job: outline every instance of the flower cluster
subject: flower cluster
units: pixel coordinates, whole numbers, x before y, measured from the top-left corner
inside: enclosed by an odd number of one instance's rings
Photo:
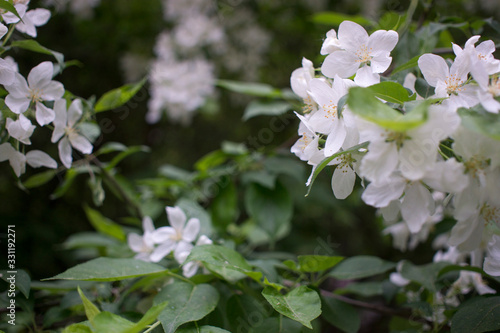
[[[351,195],[357,176],[363,180],[364,188],[361,198],[369,205],[379,208],[388,226],[385,232],[394,236],[394,243],[400,250],[412,249],[420,242],[426,240],[433,226],[449,213],[457,221],[443,244],[447,249],[469,255],[477,265],[482,265],[489,274],[499,276],[500,249],[498,239],[500,223],[500,204],[498,193],[500,182],[500,154],[498,141],[480,131],[472,131],[464,125],[461,115],[463,111],[485,116],[500,113],[500,104],[496,99],[500,94],[500,61],[494,58],[495,44],[490,40],[478,44],[480,36],[471,37],[463,48],[453,44],[455,59],[451,62],[435,54],[423,54],[418,61],[418,67],[429,88],[434,90],[433,96],[419,96],[415,91],[415,74],[408,74],[403,85],[414,93],[409,100],[392,109],[382,95],[374,95],[371,105],[378,112],[395,111],[382,116],[359,111],[351,91],[367,91],[357,87],[373,87],[381,82],[381,74],[388,70],[392,62],[391,53],[398,41],[398,34],[394,31],[377,30],[370,35],[358,24],[344,20],[337,30],[328,31],[320,53],[326,57],[321,67],[321,74],[317,73],[311,61],[303,59],[301,67],[291,74],[291,89],[304,100],[305,107],[300,117],[299,139],[292,147],[291,151],[314,168],[309,183],[318,165],[326,163],[335,167],[332,179],[332,190],[338,200]],[[406,125],[415,119],[421,119],[417,123]]]
[[[220,18],[216,3],[212,1],[198,0],[175,1],[171,0],[163,0],[164,14],[163,16],[169,27],[158,35],[154,49],[155,57],[149,64],[148,74],[150,85],[150,97],[146,119],[150,123],[158,123],[164,112],[171,121],[186,125],[190,122],[196,111],[215,95],[216,75],[221,70],[226,70],[251,80],[256,80],[257,69],[263,64],[263,55],[269,47],[270,39],[267,33],[257,25],[252,13],[243,7],[234,13],[224,13],[224,21]],[[137,54],[127,54],[122,60],[126,76],[132,81],[138,79],[141,74],[141,67],[147,67],[145,59]],[[216,59],[223,59],[219,63]]]
[[[59,158],[66,168],[70,168],[72,164],[72,152],[73,148],[84,154],[90,154],[94,148],[88,138],[83,135],[81,129],[83,109],[81,100],[75,98],[68,108],[66,99],[62,96],[66,93],[63,84],[52,79],[61,69],[61,65],[46,61],[32,68],[26,78],[19,72],[17,63],[10,57],[0,58],[0,82],[8,93],[5,98],[4,119],[1,120],[4,131],[0,132],[0,161],[8,161],[18,177],[26,171],[26,163],[32,167],[40,167],[57,168],[57,162],[44,151],[29,149],[32,143],[30,139],[37,128],[52,129],[51,143],[58,143]],[[50,11],[41,8],[28,10],[29,0],[23,1],[14,1],[15,8],[22,20],[12,12],[1,12],[3,22],[9,26],[0,23],[0,37],[5,45],[14,29],[31,37],[37,37],[36,27],[44,25],[50,19]]]
[[[142,222],[144,232],[142,236],[132,233],[128,235],[128,245],[136,254],[135,258],[149,262],[158,262],[168,255],[172,253],[174,258],[182,267],[184,276],[190,277],[196,274],[200,264],[195,261],[191,261],[185,264],[184,263],[194,246],[212,244],[212,241],[205,235],[198,236],[200,232],[200,221],[196,218],[191,218],[188,220],[185,214],[180,207],[166,207],[166,211],[170,225],[156,229],[154,227],[153,222],[150,217],[145,217]]]

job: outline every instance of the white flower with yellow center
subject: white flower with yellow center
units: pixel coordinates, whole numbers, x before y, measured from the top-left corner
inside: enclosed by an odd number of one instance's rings
[[[14,73],[14,79],[12,84],[4,87],[9,93],[5,99],[5,103],[11,111],[17,114],[23,113],[29,108],[32,103],[35,105],[36,115],[36,119],[39,124],[43,126],[53,121],[55,117],[54,111],[43,104],[42,101],[55,101],[61,99],[64,93],[64,86],[59,82],[52,80],[54,70],[53,63],[48,62],[43,62],[32,69],[28,75],[27,81],[20,73]]]
[[[358,24],[350,21],[345,21],[340,24],[338,31],[338,44],[342,50],[335,50],[326,57],[321,69],[323,74],[328,77],[333,78],[336,74],[342,78],[348,78],[355,74],[361,66],[370,66],[372,73],[384,73],[388,68],[392,60],[390,53],[394,48],[398,41],[398,34],[394,31],[378,30],[369,36],[365,29]]]
[[[54,121],[54,129],[51,140],[54,143],[59,141],[58,147],[60,159],[66,168],[70,168],[73,160],[72,155],[72,147],[84,154],[91,154],[93,147],[89,140],[79,132],[76,126],[82,115],[82,105],[81,100],[77,99],[73,101],[68,109],[66,109],[66,100],[62,99],[54,103],[55,118]]]

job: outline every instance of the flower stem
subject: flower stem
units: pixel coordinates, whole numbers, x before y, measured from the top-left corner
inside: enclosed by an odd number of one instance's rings
[[[161,324],[160,321],[156,321],[153,325],[151,325],[148,329],[143,332],[144,333],[148,333],[155,329],[155,328]]]

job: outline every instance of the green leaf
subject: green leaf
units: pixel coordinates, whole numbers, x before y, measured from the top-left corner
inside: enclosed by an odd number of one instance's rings
[[[78,324],[73,324],[71,325],[66,327],[62,332],[63,333],[92,333],[92,332],[91,328],[87,325],[80,323],[76,323]]]
[[[391,74],[394,74],[401,71],[413,68],[417,66],[418,66],[418,60],[420,57],[420,55],[419,55],[412,58],[407,62],[406,63],[399,66],[394,69]]]
[[[438,274],[438,278],[450,272],[457,271],[467,271],[479,273],[479,274],[484,275],[486,274],[481,268],[472,266],[452,265],[448,265],[440,270]]]
[[[353,307],[346,303],[336,299],[329,297],[322,297],[322,307],[323,311],[322,314],[322,318],[326,319],[329,323],[345,332],[350,333],[354,333],[358,332],[361,324],[361,322],[359,314]]]
[[[89,300],[88,299],[78,285],[77,289],[84,306],[86,316],[89,321],[93,326],[94,322],[94,318],[100,313],[100,310]]]
[[[299,265],[300,271],[305,272],[318,272],[330,269],[336,265],[344,259],[344,257],[338,256],[333,256],[311,255],[304,255],[302,256],[298,256]]]
[[[467,302],[462,304],[452,318],[451,323],[451,333],[479,333],[500,330],[500,296],[495,296],[493,297],[477,297],[473,298]]]
[[[94,281],[114,281],[143,276],[160,272],[166,272],[165,268],[159,265],[135,259],[121,258],[112,258],[100,257],[72,267],[60,274],[44,280],[66,279],[67,280]]]
[[[134,323],[124,318],[112,313],[108,312],[102,312],[95,316],[93,324],[96,333],[123,333],[128,332],[134,327]]]
[[[210,207],[211,219],[214,223],[220,230],[225,231],[228,225],[236,221],[238,214],[238,197],[236,188],[233,182],[228,178],[226,178],[226,186],[220,187],[219,193],[215,197],[212,202]]]
[[[435,88],[431,86],[427,83],[427,81],[422,78],[417,78],[417,79],[415,83],[415,89],[418,94],[419,95],[424,98],[427,98],[435,94]]]
[[[217,86],[224,88],[231,91],[248,95],[262,97],[268,97],[272,98],[281,97],[282,94],[280,90],[273,87],[267,84],[259,83],[248,82],[244,82],[225,80],[217,80]]]
[[[147,80],[147,78],[145,78],[138,83],[132,84],[128,84],[118,88],[109,91],[102,96],[96,103],[94,108],[96,112],[100,112],[115,109],[127,103],[143,86]]]
[[[285,113],[293,108],[289,103],[280,101],[268,103],[264,103],[259,101],[252,101],[246,108],[242,120],[245,121],[256,116],[264,115],[269,116],[277,116]]]
[[[169,305],[160,313],[158,317],[166,333],[173,333],[181,325],[188,322],[200,320],[214,310],[218,303],[219,299],[219,295],[216,289],[210,285],[206,284],[193,285],[189,283],[176,281],[176,282],[166,285],[154,299],[154,305],[168,300]]]
[[[140,320],[131,327],[125,331],[122,332],[125,333],[137,333],[141,332],[148,326],[154,322],[155,322],[160,313],[165,309],[169,302],[165,301],[156,305],[155,305],[148,310]]]
[[[352,283],[343,288],[337,289],[335,291],[336,294],[354,294],[365,297],[370,297],[384,294],[383,293],[383,284],[380,282],[362,282],[360,283]]]
[[[477,107],[473,109],[460,108],[458,111],[462,121],[461,124],[468,129],[475,132],[489,137],[500,141],[500,115],[487,112],[481,107]]]
[[[19,269],[15,271],[17,273],[8,273],[12,271],[0,270],[0,278],[5,281],[9,284],[15,279],[15,287],[20,291],[21,291],[26,298],[29,298],[29,295],[31,287],[31,278],[25,270]],[[14,279],[10,278],[14,277]]]
[[[418,266],[413,265],[410,261],[404,261],[401,267],[400,272],[403,277],[408,280],[416,282],[420,284],[430,291],[435,292],[437,291],[436,285],[436,281],[438,277],[441,270],[450,264],[446,262],[439,262]]]
[[[410,96],[407,89],[398,83],[389,81],[385,81],[371,86],[369,88],[375,96],[384,100],[387,102],[393,103],[402,104],[411,100]]]
[[[362,16],[358,15],[351,15],[343,14],[336,12],[321,12],[316,14],[312,17],[312,21],[315,23],[329,25],[334,26],[338,26],[344,21],[348,20],[365,26],[370,24],[370,21]]]
[[[121,152],[117,155],[106,165],[105,169],[109,171],[110,170],[114,168],[117,164],[130,155],[140,152],[149,152],[150,148],[146,146],[131,146],[126,149],[126,150]]]
[[[248,294],[245,293],[241,294],[233,294],[227,302],[225,315],[228,320],[232,332],[247,332],[250,326],[254,326],[254,318],[258,317],[264,319],[270,316],[274,312],[268,304],[260,297],[256,298]],[[246,326],[246,329],[241,329]]]
[[[255,183],[251,183],[247,188],[245,194],[245,206],[246,210],[250,216],[257,224],[260,227],[267,232],[271,239],[276,240],[279,230],[285,226],[291,224],[292,213],[293,207],[290,195],[285,187],[279,182],[277,182],[274,189],[269,189]]]
[[[186,215],[187,219],[194,218],[198,218],[200,222],[200,230],[199,235],[205,235],[210,236],[213,232],[213,228],[212,221],[210,216],[200,204],[193,200],[183,198],[177,201],[175,205],[182,209]]]
[[[182,328],[176,331],[178,333],[232,333],[228,331],[221,328],[207,325],[202,325],[204,326],[196,327]]]
[[[374,256],[354,256],[346,259],[333,268],[329,275],[337,279],[358,279],[368,277],[386,272],[387,271],[395,268],[396,264],[391,262],[386,261]]]
[[[29,188],[33,188],[38,187],[48,182],[57,174],[57,170],[46,170],[48,171],[41,172],[34,175],[27,179],[23,184],[24,187]]]
[[[103,234],[111,236],[121,241],[125,241],[126,237],[125,233],[122,227],[116,223],[109,219],[105,217],[99,212],[87,206],[83,206],[88,219],[95,229],[99,232]]]
[[[120,152],[125,151],[129,148],[125,145],[121,143],[117,142],[107,142],[100,147],[99,150],[94,153],[96,156],[110,153],[120,151]]]
[[[310,182],[306,196],[308,196],[309,195],[312,188],[312,186],[315,180],[321,171],[334,159],[344,154],[361,154],[360,150],[365,148],[368,146],[369,142],[365,142],[360,144],[343,151],[336,153],[331,156],[326,158],[318,164],[311,178],[311,182]]]
[[[310,322],[321,314],[321,301],[317,292],[305,286],[301,286],[292,290],[288,294],[283,295],[274,288],[268,286],[263,290],[262,294],[275,310],[283,315],[301,323],[308,328],[313,329]]]
[[[418,117],[408,115],[404,115],[388,106],[376,98],[374,93],[369,87],[367,88],[354,87],[349,90],[347,102],[351,111],[356,114],[384,128],[399,132],[403,132],[417,127],[425,122],[425,114],[419,114]]]
[[[102,178],[97,176],[93,177],[89,177],[88,184],[90,188],[92,193],[92,197],[94,205],[99,206],[97,207],[102,206],[103,202],[105,198],[105,192],[102,186]]]
[[[19,14],[14,6],[11,2],[12,1],[0,1],[0,9],[2,9],[12,13],[16,16],[22,21],[22,17]]]
[[[70,235],[62,245],[63,249],[72,249],[90,247],[106,247],[118,245],[119,243],[116,239],[96,232],[83,232]]]
[[[56,59],[59,64],[63,64],[64,62],[64,54],[49,49],[41,45],[35,40],[29,39],[25,39],[27,40],[23,40],[13,41],[11,44],[12,47],[16,47],[43,54],[52,55]]]
[[[207,269],[229,282],[234,283],[248,276],[259,281],[263,273],[252,271],[252,268],[248,262],[237,252],[229,248],[218,245],[209,244],[194,247],[187,259],[185,263],[192,261],[198,261],[203,263]]]

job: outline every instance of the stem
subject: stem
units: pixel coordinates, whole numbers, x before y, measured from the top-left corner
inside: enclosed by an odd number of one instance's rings
[[[161,324],[160,321],[156,321],[153,325],[151,325],[148,329],[143,332],[144,333],[148,333],[155,329],[155,328]]]
[[[415,316],[410,309],[400,309],[392,308],[379,304],[374,304],[361,301],[353,299],[324,290],[320,290],[321,295],[324,297],[328,297],[336,299],[359,308],[380,313],[386,315],[392,316],[396,316],[407,319],[422,323],[427,324],[433,327],[434,323],[424,318]]]
[[[109,182],[113,187],[120,195],[127,205],[132,211],[134,215],[142,220],[143,217],[140,208],[128,194],[124,189],[116,180],[106,169],[102,163],[93,155],[88,157],[90,157],[90,161],[94,163],[98,167],[102,174]]]
[[[407,13],[407,16],[404,24],[400,30],[399,32],[401,36],[402,35],[407,31],[412,21],[413,17],[414,14],[418,4],[418,0],[411,0]]]

